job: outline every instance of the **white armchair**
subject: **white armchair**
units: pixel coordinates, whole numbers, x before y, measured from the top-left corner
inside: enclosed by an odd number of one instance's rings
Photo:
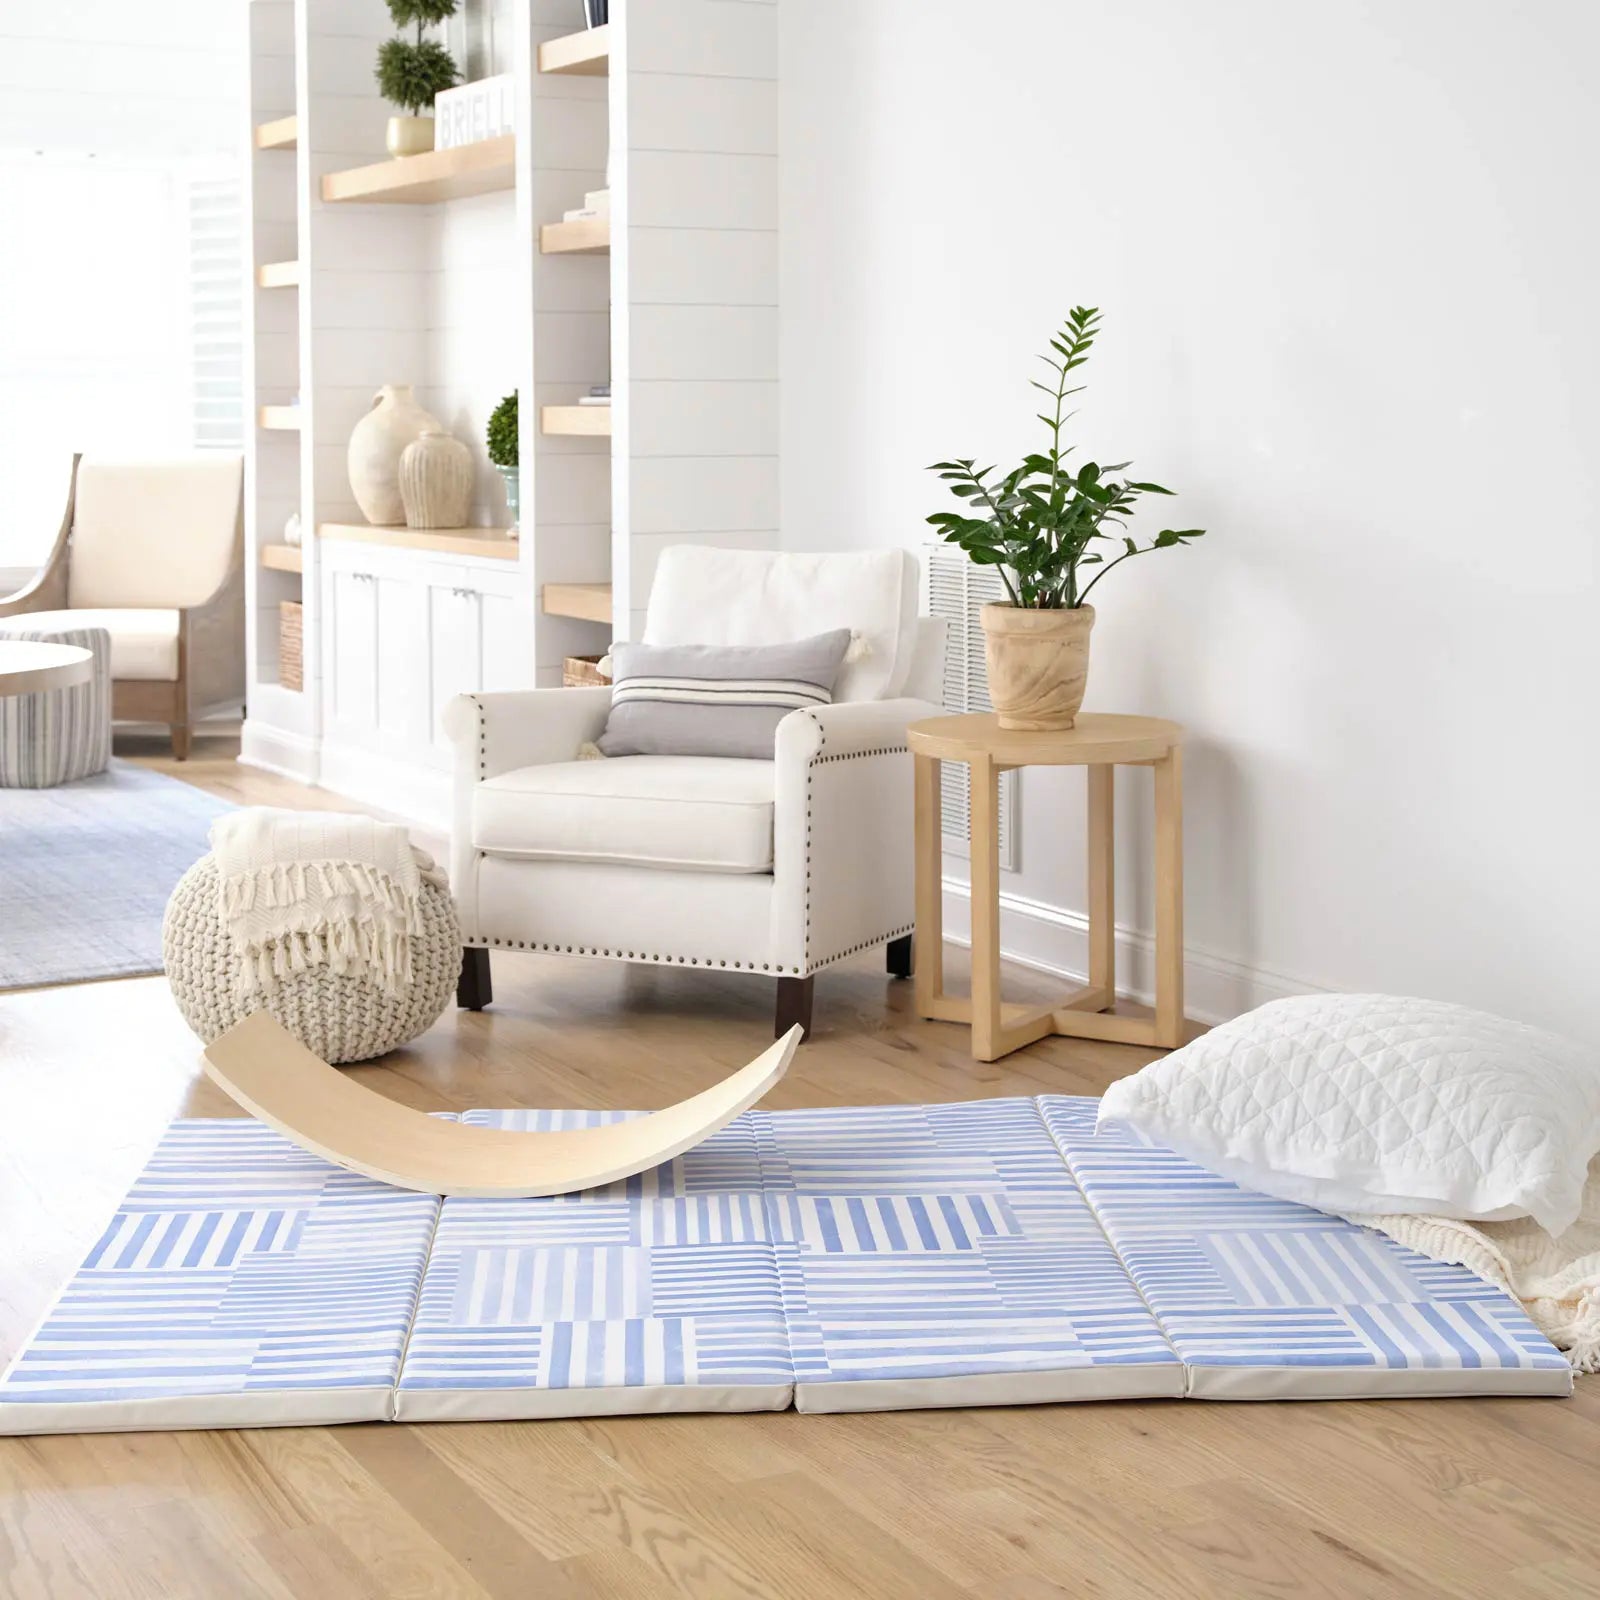
[[[511,949],[765,974],[778,980],[776,1030],[810,1022],[813,980],[819,969],[884,944],[891,973],[910,976],[913,915],[912,782],[905,727],[939,711],[945,624],[916,617],[916,562],[904,551],[812,556],[676,547],[662,555],[643,636],[650,643],[748,644],[850,627],[865,647],[844,669],[831,706],[790,712],[779,724],[772,761],[665,756],[578,760],[580,747],[600,737],[610,705],[609,689],[551,689],[458,696],[445,711],[445,727],[456,749],[451,877],[466,943],[458,1002],[475,1010],[491,1001],[489,951]]]

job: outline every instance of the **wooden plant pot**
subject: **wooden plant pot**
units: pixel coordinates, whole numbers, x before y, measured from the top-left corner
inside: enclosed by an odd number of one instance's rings
[[[1072,729],[1086,690],[1090,635],[1095,618],[1094,608],[1039,610],[994,603],[980,607],[986,647],[990,699],[1003,729],[1026,731],[1060,731]]]

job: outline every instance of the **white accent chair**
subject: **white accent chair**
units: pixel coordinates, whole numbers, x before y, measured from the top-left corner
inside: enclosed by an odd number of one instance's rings
[[[456,697],[446,709],[444,726],[456,750],[451,876],[465,943],[458,1004],[476,1010],[491,1001],[489,951],[519,950],[762,974],[778,979],[776,1033],[797,1022],[809,1028],[814,973],[865,950],[886,944],[890,972],[910,976],[914,917],[912,768],[906,725],[940,711],[945,623],[917,617],[918,563],[904,550],[805,556],[680,546],[662,553],[642,635],[646,643],[742,645],[789,640],[847,626],[857,637],[828,707],[792,711],[778,724],[773,761],[651,755],[578,761],[579,749],[602,734],[610,702],[609,688],[542,689]]]
[[[239,455],[207,452],[161,461],[74,460],[62,524],[47,561],[27,587],[0,601],[0,617],[26,617],[38,627],[103,628],[109,636],[113,719],[168,724],[175,758],[187,759],[193,721],[242,702],[245,687],[242,498],[243,464]]]

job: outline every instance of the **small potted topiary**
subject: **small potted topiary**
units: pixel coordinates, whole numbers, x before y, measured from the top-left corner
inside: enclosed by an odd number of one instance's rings
[[[393,157],[414,156],[434,149],[435,125],[433,115],[422,115],[425,108],[431,113],[436,93],[454,86],[461,77],[452,54],[437,40],[423,38],[423,28],[440,23],[457,11],[457,0],[386,0],[390,15],[398,29],[415,25],[415,39],[391,38],[380,46],[375,76],[381,93],[387,101],[404,108],[410,115],[389,117],[385,147]]]
[[[1049,453],[1031,453],[1000,478],[993,467],[977,468],[973,459],[942,460],[931,467],[965,505],[964,512],[942,511],[927,518],[945,540],[961,547],[975,563],[997,567],[1010,600],[981,606],[990,696],[1001,728],[1039,731],[1072,729],[1085,692],[1094,608],[1086,603],[1090,592],[1111,569],[1133,556],[1186,544],[1204,534],[1202,529],[1163,529],[1142,546],[1125,529],[1140,496],[1172,494],[1159,484],[1120,477],[1130,462],[1104,466],[1088,461],[1074,471],[1065,460],[1073,448],[1062,443],[1066,399],[1083,388],[1069,386],[1069,375],[1085,363],[1100,327],[1098,309],[1078,307],[1050,343],[1053,354],[1041,357],[1055,374],[1053,383],[1033,383],[1049,397],[1053,411],[1038,416],[1050,433]]]
[[[519,416],[518,393],[514,391],[499,402],[491,413],[486,430],[486,442],[489,461],[500,471],[505,483],[507,503],[512,519],[511,534],[518,533],[519,507]]]

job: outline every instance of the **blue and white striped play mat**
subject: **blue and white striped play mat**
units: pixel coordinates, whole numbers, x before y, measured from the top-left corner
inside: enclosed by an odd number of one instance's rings
[[[766,1409],[825,1411],[1140,1397],[1267,1398],[1570,1393],[1570,1367],[1509,1298],[1487,1283],[1327,1215],[1245,1191],[1118,1127],[1095,1133],[1095,1100],[1051,1096],[944,1105],[748,1113],[703,1145],[664,1167],[580,1196],[525,1200],[437,1199],[391,1188],[327,1165],[249,1119],[176,1122],[98,1243],[0,1384],[0,1433]],[[588,1126],[618,1113],[466,1112],[470,1122],[513,1129]]]

